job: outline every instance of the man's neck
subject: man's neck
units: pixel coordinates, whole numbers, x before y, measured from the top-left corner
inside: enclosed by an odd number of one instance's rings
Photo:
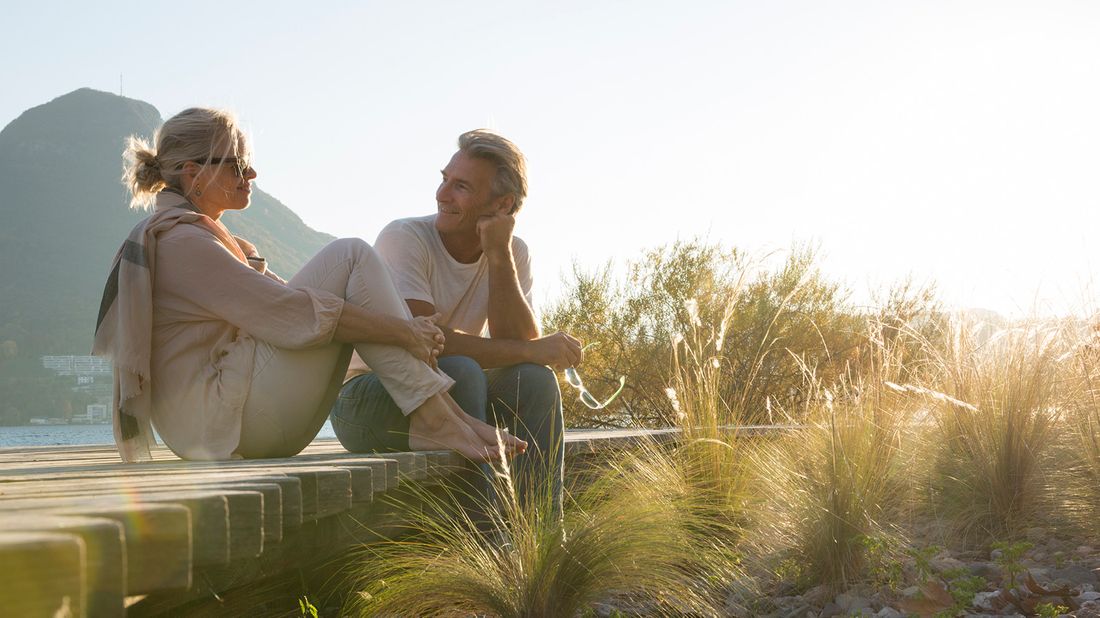
[[[471,235],[462,233],[445,233],[437,231],[443,244],[448,253],[457,261],[464,264],[471,264],[477,262],[480,258],[482,254],[482,250],[480,240],[476,234]]]

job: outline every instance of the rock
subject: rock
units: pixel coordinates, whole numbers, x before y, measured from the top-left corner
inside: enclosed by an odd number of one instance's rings
[[[1076,618],[1100,618],[1100,602],[1096,601],[1090,601],[1082,604],[1078,610],[1075,613]]]
[[[824,585],[818,585],[805,592],[802,597],[806,602],[812,605],[821,606],[827,602],[830,596],[830,589]]]
[[[1079,565],[1071,565],[1058,569],[1050,569],[1044,574],[1046,579],[1056,584],[1063,585],[1067,585],[1071,587],[1079,587],[1087,584],[1089,585],[1097,583],[1096,577],[1092,569]]]
[[[871,607],[871,600],[848,593],[840,593],[833,602],[845,612],[852,612]]]
[[[845,610],[841,609],[835,602],[830,602],[825,605],[820,614],[821,618],[828,618],[845,614]]]
[[[1080,605],[1087,602],[1096,601],[1100,600],[1100,592],[1091,591],[1088,591],[1080,593],[1075,599]]]
[[[990,553],[990,559],[995,561],[1003,558],[1004,552],[1000,549],[993,549]]]
[[[975,594],[972,604],[975,607],[984,610],[993,610],[992,599],[1001,593],[998,591],[980,591]]]
[[[899,611],[890,607],[884,607],[873,615],[877,618],[904,618],[905,615]]]
[[[920,590],[918,586],[910,586],[905,588],[900,591],[901,596],[906,599],[910,599],[915,598],[920,594]]]
[[[1093,547],[1086,545],[1081,545],[1075,548],[1075,552],[1080,555],[1090,555],[1095,551]]]
[[[965,568],[966,566],[963,562],[953,557],[941,554],[929,562],[934,571],[941,572],[953,569]]]
[[[798,607],[806,605],[805,600],[800,596],[778,596],[771,599],[772,603],[778,608],[787,609]]]
[[[779,610],[773,614],[778,618],[805,618],[808,616],[817,616],[817,613],[805,605],[795,608]]]
[[[1048,535],[1047,529],[1040,527],[1031,527],[1026,530],[1026,536],[1029,541],[1035,544],[1045,541]]]
[[[998,582],[1002,579],[1003,575],[1001,568],[994,563],[988,562],[974,562],[966,564],[970,572],[987,580],[987,581]]]

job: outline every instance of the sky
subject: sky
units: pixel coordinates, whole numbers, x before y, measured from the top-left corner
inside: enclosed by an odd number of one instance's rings
[[[922,1],[464,2],[134,2],[60,3],[46,0],[6,6],[0,32],[0,125],[24,110],[85,86],[151,102],[166,117],[194,104],[229,108],[238,114],[252,137],[259,184],[322,232],[371,240],[392,219],[433,213],[439,175],[463,130],[488,126],[516,142],[529,158],[529,195],[515,227],[534,255],[536,299],[556,299],[575,264],[587,270],[640,258],[644,249],[695,238],[780,257],[798,243],[817,246],[821,270],[851,289],[853,302],[864,305],[900,279],[935,284],[950,306],[988,308],[1009,315],[1095,311],[1100,168],[1100,2]]]

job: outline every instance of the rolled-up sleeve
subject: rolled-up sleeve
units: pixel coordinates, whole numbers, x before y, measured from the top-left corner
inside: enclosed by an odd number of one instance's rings
[[[168,289],[193,305],[196,320],[215,318],[228,322],[255,338],[283,348],[299,349],[331,343],[345,300],[327,291],[307,288],[295,289],[265,275],[236,259],[212,234],[194,226],[178,226],[158,239],[155,270],[159,288]]]

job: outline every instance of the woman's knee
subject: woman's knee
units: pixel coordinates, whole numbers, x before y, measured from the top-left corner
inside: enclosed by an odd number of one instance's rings
[[[377,253],[371,245],[363,239],[355,237],[349,237],[332,240],[322,251],[335,251],[346,255],[357,261],[363,259],[377,259]]]

